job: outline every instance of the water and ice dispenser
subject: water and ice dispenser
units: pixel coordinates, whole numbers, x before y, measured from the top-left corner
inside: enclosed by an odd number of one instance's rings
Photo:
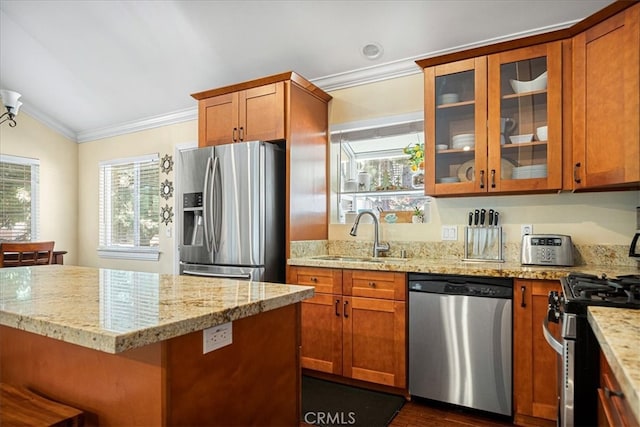
[[[202,246],[204,242],[203,196],[202,192],[198,192],[194,193],[187,193],[183,194],[183,228],[182,236],[183,240],[182,244],[186,246]]]

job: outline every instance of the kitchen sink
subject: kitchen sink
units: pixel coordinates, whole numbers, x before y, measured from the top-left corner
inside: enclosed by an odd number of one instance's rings
[[[377,263],[392,262],[402,262],[407,261],[407,259],[401,258],[386,258],[382,257],[378,258],[370,257],[356,257],[350,256],[328,255],[318,256],[312,257],[312,259],[325,260],[329,261],[352,262],[373,262]]]

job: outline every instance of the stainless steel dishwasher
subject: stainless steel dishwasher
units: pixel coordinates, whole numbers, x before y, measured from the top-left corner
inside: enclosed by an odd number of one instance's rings
[[[409,391],[412,395],[504,415],[512,416],[512,279],[464,276],[409,273],[408,277],[409,295]]]

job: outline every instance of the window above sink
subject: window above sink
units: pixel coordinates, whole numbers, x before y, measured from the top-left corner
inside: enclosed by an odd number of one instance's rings
[[[370,210],[377,214],[383,223],[386,217],[383,213],[392,212],[398,214],[389,217],[401,222],[411,222],[416,208],[423,210],[428,198],[424,193],[423,155],[424,151],[424,123],[421,112],[412,115],[376,120],[376,123],[355,123],[343,125],[331,131],[331,151],[332,199],[335,203],[332,213],[332,223],[351,223],[355,214],[363,210]]]

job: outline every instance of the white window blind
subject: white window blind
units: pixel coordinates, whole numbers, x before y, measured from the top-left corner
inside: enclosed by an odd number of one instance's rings
[[[0,241],[33,241],[38,240],[39,210],[39,160],[30,158],[5,155],[0,155]]]
[[[106,161],[100,163],[100,201],[99,212],[100,218],[99,255],[105,257],[144,259],[158,259],[160,210],[159,159],[158,153],[146,156]]]

